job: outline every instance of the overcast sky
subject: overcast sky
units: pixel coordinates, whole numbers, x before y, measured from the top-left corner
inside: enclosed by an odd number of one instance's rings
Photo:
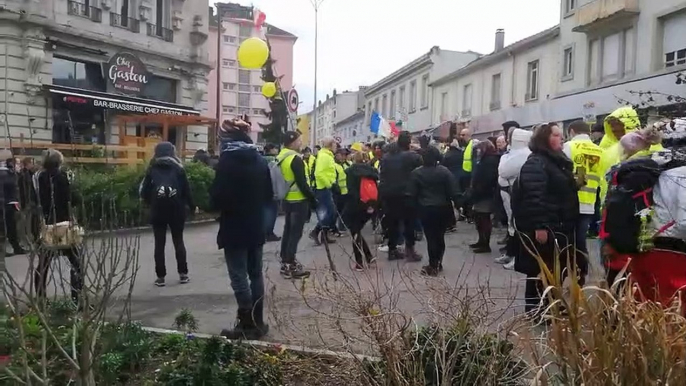
[[[495,29],[505,28],[505,44],[508,45],[559,23],[560,4],[558,0],[362,0],[324,0],[319,12],[319,32],[318,99],[322,99],[335,88],[338,92],[357,89],[361,85],[370,85],[422,55],[435,45],[442,49],[466,51],[471,50],[484,54],[493,52]],[[299,113],[311,111],[314,93],[314,11],[310,0],[256,0],[250,1],[232,0],[245,5],[252,4],[267,14],[267,22],[298,36],[294,56],[294,83],[302,102]]]

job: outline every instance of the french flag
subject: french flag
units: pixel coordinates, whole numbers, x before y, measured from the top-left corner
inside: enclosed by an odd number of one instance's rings
[[[386,138],[390,138],[393,132],[392,127],[390,122],[384,119],[381,115],[376,112],[372,114],[370,126],[370,131],[375,134]]]

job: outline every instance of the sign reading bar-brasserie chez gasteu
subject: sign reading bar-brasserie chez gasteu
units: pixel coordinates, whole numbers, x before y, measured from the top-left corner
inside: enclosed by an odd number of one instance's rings
[[[116,53],[107,63],[108,68],[107,72],[109,80],[116,91],[131,95],[138,95],[142,93],[144,88],[149,81],[149,74],[144,64],[135,55],[128,53]]]

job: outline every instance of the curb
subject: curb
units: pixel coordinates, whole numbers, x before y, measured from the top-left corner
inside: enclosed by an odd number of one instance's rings
[[[228,341],[245,344],[263,349],[270,349],[285,350],[299,354],[306,355],[311,355],[324,356],[343,359],[360,360],[366,360],[376,362],[381,361],[381,358],[359,354],[352,354],[345,352],[338,352],[329,350],[308,348],[304,346],[300,346],[271,342],[248,340],[231,340],[224,338]],[[184,332],[176,330],[151,327],[142,327],[143,330],[154,333],[163,334],[185,334]],[[193,333],[192,336],[203,339],[209,339],[213,337],[222,337],[217,335],[202,333]]]
[[[143,226],[129,228],[125,228],[109,230],[101,230],[89,232],[86,233],[87,236],[101,236],[107,234],[121,234],[134,233],[142,231],[147,231],[152,230],[152,225],[147,225]],[[208,219],[193,221],[189,221],[185,223],[185,227],[191,226],[195,226],[207,224],[217,222],[213,217],[212,219]]]

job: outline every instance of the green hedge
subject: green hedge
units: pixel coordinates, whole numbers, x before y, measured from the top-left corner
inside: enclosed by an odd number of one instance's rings
[[[126,166],[93,169],[89,168],[78,168],[72,170],[74,178],[74,187],[82,197],[82,203],[77,210],[79,221],[90,229],[102,229],[126,227],[143,225],[147,223],[147,208],[139,196],[139,186],[145,175],[146,167],[141,165],[136,167]],[[191,188],[191,193],[196,204],[201,211],[209,211],[209,188],[214,178],[214,170],[202,163],[187,163],[184,165]]]

